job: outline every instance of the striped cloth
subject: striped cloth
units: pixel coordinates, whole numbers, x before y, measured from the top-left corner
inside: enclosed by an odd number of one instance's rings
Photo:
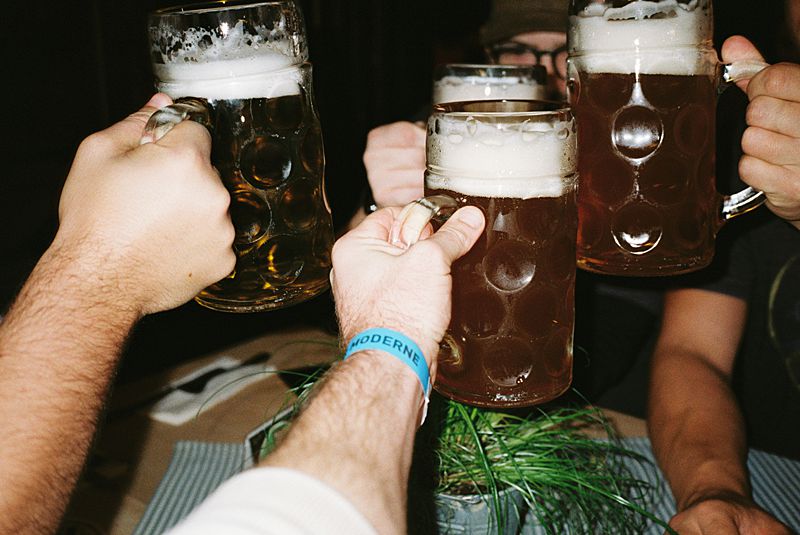
[[[244,447],[240,444],[189,442],[178,442],[174,450],[173,457],[167,471],[133,535],[159,535],[176,524],[224,481],[242,470],[244,463]],[[800,462],[787,459],[752,449],[748,461],[755,501],[800,534]],[[666,521],[674,515],[675,509],[674,501],[658,469],[653,464],[626,462],[632,475],[638,479],[650,481],[659,491],[655,500],[647,508],[657,517]],[[645,438],[623,439],[624,446],[654,462],[649,440]],[[521,531],[522,535],[538,535],[545,532],[536,526],[530,513]],[[648,535],[661,535],[664,529],[652,523],[644,533]]]
[[[754,500],[761,506],[796,532],[800,532],[800,462],[756,450],[750,450],[747,463],[750,474]],[[663,486],[664,493],[650,507],[650,511],[657,517],[667,521],[675,514],[675,501],[665,484]],[[657,468],[649,468],[640,464],[628,463],[629,468],[635,477],[657,483],[664,480]],[[625,446],[655,462],[648,438],[632,438],[623,440]],[[661,535],[664,529],[652,524],[645,534]]]
[[[163,533],[179,522],[223,482],[243,470],[244,452],[241,443],[214,443],[182,441],[176,444],[170,464],[143,516],[132,535],[157,535]]]

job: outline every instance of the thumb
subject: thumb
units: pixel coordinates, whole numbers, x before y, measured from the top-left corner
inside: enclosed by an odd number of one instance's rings
[[[751,61],[764,62],[764,58],[753,44],[746,37],[736,35],[729,38],[724,42],[721,51],[722,59],[725,63],[729,63],[745,61]],[[750,79],[736,81],[737,87],[746,92]]]
[[[139,146],[139,142],[146,124],[151,115],[160,108],[172,104],[171,98],[165,94],[161,93],[155,93],[150,99],[141,109],[106,129],[105,133],[113,139],[115,146],[119,147],[121,153]]]
[[[482,232],[485,224],[485,219],[481,210],[473,206],[465,206],[456,211],[439,230],[427,240],[437,244],[441,248],[450,264],[468,252],[475,243]]]

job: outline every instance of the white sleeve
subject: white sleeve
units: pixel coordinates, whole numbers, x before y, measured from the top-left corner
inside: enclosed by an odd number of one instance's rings
[[[269,535],[275,534],[286,535],[336,534],[347,535],[377,535],[376,531],[367,520],[347,499],[334,489],[308,475],[298,471],[280,468],[255,468],[237,475],[224,483],[179,524],[169,531],[167,535]]]

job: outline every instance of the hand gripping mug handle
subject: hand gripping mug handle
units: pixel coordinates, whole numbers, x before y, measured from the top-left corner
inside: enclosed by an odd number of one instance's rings
[[[395,220],[390,231],[389,241],[393,244],[406,249],[418,241],[422,232],[429,222],[433,220],[439,223],[443,223],[460,207],[454,198],[446,195],[433,195],[417,199],[406,205]]]
[[[140,140],[140,145],[159,140],[170,130],[182,121],[189,119],[201,124],[210,130],[211,124],[210,111],[205,100],[192,97],[178,98],[172,105],[161,108],[152,115],[145,126],[143,134]]]
[[[749,186],[733,195],[724,196],[721,211],[721,221],[724,222],[750,211],[762,205],[766,200],[764,193]],[[751,78],[770,65],[762,61],[746,60],[722,65],[720,90],[724,90],[735,82]]]

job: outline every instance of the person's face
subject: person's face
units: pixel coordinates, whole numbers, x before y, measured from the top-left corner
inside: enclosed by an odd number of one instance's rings
[[[566,32],[532,32],[519,34],[495,47],[496,50],[509,50],[492,56],[499,64],[509,64],[530,65],[541,64],[547,69],[548,77],[548,93],[551,98],[563,99],[566,95]],[[514,44],[525,46],[514,47]]]

